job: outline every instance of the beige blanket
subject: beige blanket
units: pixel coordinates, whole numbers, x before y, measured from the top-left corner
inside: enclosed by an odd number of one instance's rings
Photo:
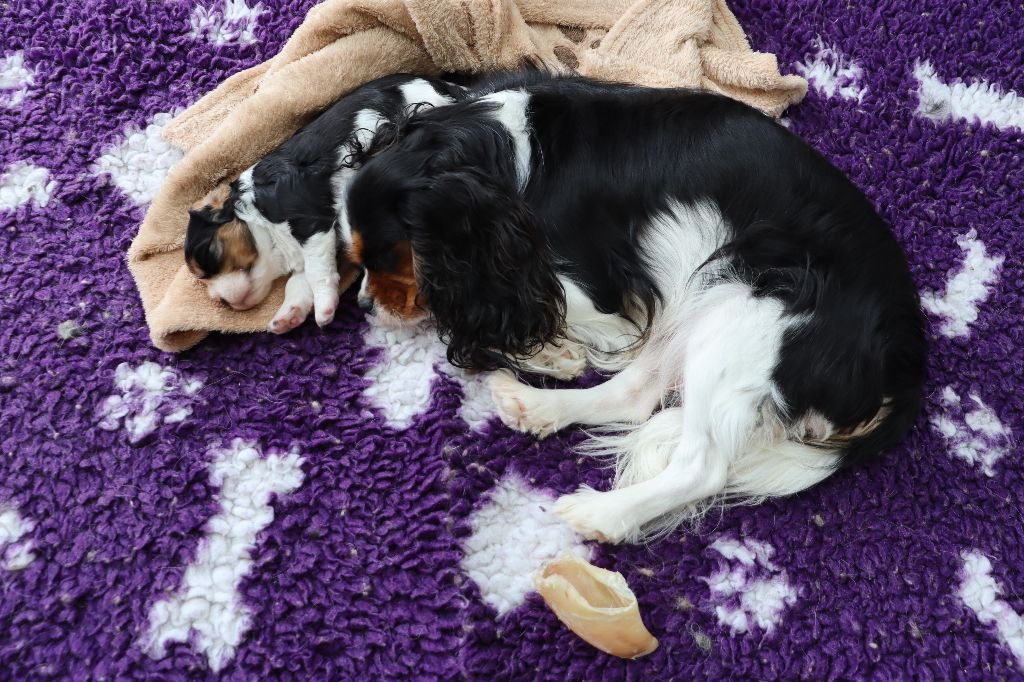
[[[238,332],[263,331],[283,298],[283,279],[265,303],[246,312],[233,312],[210,301],[184,265],[182,250],[188,207],[224,179],[232,179],[292,135],[319,112],[362,83],[390,73],[477,72],[518,67],[527,63],[561,72],[573,71],[596,78],[654,86],[701,87],[740,99],[775,117],[806,94],[806,83],[801,77],[780,75],[774,55],[752,52],[738,23],[723,0],[328,0],[313,8],[276,58],[230,77],[167,126],[164,137],[188,153],[173,169],[150,207],[128,254],[129,266],[139,289],[154,345],[172,353],[192,347],[211,331]],[[356,273],[343,265],[342,286],[349,287]]]

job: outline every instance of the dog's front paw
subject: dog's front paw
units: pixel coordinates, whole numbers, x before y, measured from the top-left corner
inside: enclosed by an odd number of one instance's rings
[[[587,356],[582,346],[574,341],[564,340],[558,345],[552,344],[544,347],[539,353],[528,361],[525,368],[534,371],[565,381],[576,379],[584,372],[587,366]]]
[[[625,539],[629,530],[609,498],[609,493],[601,492],[588,487],[581,487],[577,492],[559,497],[552,509],[553,513],[574,530],[586,538],[609,543],[619,543]]]
[[[515,430],[532,434],[543,439],[559,428],[556,411],[549,405],[545,405],[544,390],[533,388],[520,383],[511,372],[501,371],[495,373],[490,380],[490,389],[500,417],[505,424]]]

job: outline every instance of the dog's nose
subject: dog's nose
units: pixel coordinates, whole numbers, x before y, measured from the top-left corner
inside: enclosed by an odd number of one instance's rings
[[[357,298],[357,303],[360,308],[366,311],[372,310],[374,303],[372,296],[359,295]]]

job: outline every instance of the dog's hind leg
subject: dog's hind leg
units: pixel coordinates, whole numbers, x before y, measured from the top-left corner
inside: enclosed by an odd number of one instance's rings
[[[644,424],[622,434],[601,439],[619,459],[619,487],[605,493],[586,488],[558,499],[554,512],[582,534],[610,542],[635,541],[646,535],[673,528],[681,521],[698,513],[701,505],[726,490],[730,466],[748,453],[766,453],[765,426],[760,423],[762,402],[773,399],[772,373],[776,363],[783,333],[790,321],[783,316],[780,303],[772,299],[754,298],[746,287],[726,284],[705,301],[700,301],[689,330],[675,349],[668,345],[662,357],[683,357],[682,371],[675,384],[682,394],[682,407],[663,411]],[[645,473],[638,475],[628,473],[634,469]]]

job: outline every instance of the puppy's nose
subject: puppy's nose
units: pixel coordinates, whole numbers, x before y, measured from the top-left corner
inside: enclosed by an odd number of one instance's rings
[[[372,310],[374,303],[372,296],[359,295],[357,298],[357,303],[360,308],[366,311]]]

